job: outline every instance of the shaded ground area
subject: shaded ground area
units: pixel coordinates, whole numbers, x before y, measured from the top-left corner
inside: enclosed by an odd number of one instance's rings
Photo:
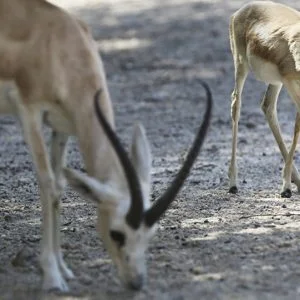
[[[40,238],[40,206],[36,181],[30,157],[16,122],[8,117],[0,118],[0,196],[1,200],[0,219],[0,299],[290,299],[300,299],[300,237],[299,224],[300,220],[299,195],[295,192],[291,199],[280,199],[282,159],[260,109],[260,103],[265,87],[250,76],[247,80],[243,99],[238,150],[240,194],[235,196],[228,194],[227,171],[231,148],[230,95],[233,85],[233,65],[228,39],[228,23],[230,14],[247,1],[207,1],[159,0],[137,1],[122,0],[112,1],[104,0],[99,4],[95,1],[80,1],[71,8],[91,25],[104,61],[114,104],[118,132],[126,143],[130,142],[133,123],[141,120],[146,128],[153,152],[153,169],[154,197],[162,192],[180,165],[201,121],[204,107],[204,93],[197,81],[198,77],[205,80],[212,86],[215,103],[213,120],[205,146],[182,192],[160,223],[159,230],[149,248],[149,283],[143,291],[135,294],[124,290],[116,281],[115,271],[95,231],[95,209],[68,190],[63,200],[63,247],[66,259],[78,278],[69,283],[73,293],[68,296],[44,295],[40,292],[40,273],[37,262]],[[291,142],[295,109],[284,91],[279,102],[279,118],[286,141]],[[69,146],[69,165],[78,168],[83,167],[74,140]],[[284,2],[299,9],[299,2],[290,0]],[[61,1],[67,6],[69,1]],[[300,163],[297,155],[296,164]]]

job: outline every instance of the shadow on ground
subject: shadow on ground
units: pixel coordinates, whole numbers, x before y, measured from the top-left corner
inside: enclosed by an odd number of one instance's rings
[[[91,26],[104,62],[115,109],[118,132],[126,144],[130,143],[133,124],[141,120],[147,129],[153,153],[153,199],[162,193],[179,167],[201,121],[204,108],[204,93],[197,79],[206,80],[212,88],[215,102],[211,129],[205,145],[183,190],[160,223],[159,230],[149,248],[149,282],[144,291],[134,294],[126,291],[117,283],[115,270],[96,233],[95,224],[95,208],[68,189],[63,200],[62,232],[65,258],[78,277],[70,283],[72,293],[68,295],[44,294],[40,291],[40,271],[38,267],[41,216],[38,191],[30,157],[15,122],[9,116],[0,120],[0,195],[1,199],[0,220],[0,289],[1,299],[232,299],[297,299],[300,273],[299,248],[299,222],[298,193],[285,200],[279,198],[282,161],[272,136],[260,111],[259,102],[264,90],[263,84],[257,82],[250,76],[245,88],[240,126],[238,154],[240,193],[235,196],[227,194],[227,171],[231,148],[230,93],[233,86],[233,68],[228,39],[228,16],[245,1],[163,1],[151,0],[142,2],[122,0],[111,3],[104,0],[99,4],[72,9]],[[294,108],[283,91],[279,105],[279,117],[287,142],[292,139]],[[69,165],[78,169],[84,168],[74,139],[69,146]],[[296,7],[296,1],[286,1]]]

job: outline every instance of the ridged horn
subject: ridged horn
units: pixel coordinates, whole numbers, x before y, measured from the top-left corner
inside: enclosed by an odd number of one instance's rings
[[[206,82],[200,81],[200,83],[204,88],[206,92],[207,102],[206,113],[205,111],[204,119],[201,125],[195,138],[192,146],[188,153],[184,163],[176,176],[168,188],[163,195],[158,198],[154,203],[145,213],[145,224],[150,227],[159,220],[159,219],[167,209],[176,196],[180,190],[192,167],[194,162],[197,157],[205,139],[209,125],[211,117],[212,107],[213,103],[211,91]]]
[[[131,201],[129,210],[126,216],[126,221],[133,229],[137,229],[141,223],[143,216],[143,203],[141,187],[137,174],[131,161],[128,156],[126,151],[123,147],[119,139],[111,127],[108,123],[101,110],[99,103],[99,98],[101,94],[101,89],[96,92],[94,99],[94,104],[97,117],[113,147],[118,157],[123,168],[128,185],[131,197]]]

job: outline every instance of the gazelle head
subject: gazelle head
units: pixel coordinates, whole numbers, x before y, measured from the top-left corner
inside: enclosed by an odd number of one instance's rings
[[[119,159],[124,171],[126,182],[119,180],[112,182],[101,182],[96,179],[69,169],[65,169],[65,174],[71,186],[75,189],[84,197],[96,202],[98,206],[98,230],[110,255],[117,267],[121,280],[130,288],[138,290],[142,287],[146,277],[146,262],[145,253],[149,242],[155,231],[157,222],[172,202],[182,186],[198,154],[208,129],[212,106],[212,98],[210,90],[207,84],[201,81],[201,85],[205,88],[207,97],[207,106],[203,122],[183,165],[168,189],[150,207],[151,171],[151,155],[148,141],[142,126],[137,126],[134,132],[130,158],[122,146],[118,138],[107,122],[98,104],[99,90],[95,96],[95,110],[99,120]]]

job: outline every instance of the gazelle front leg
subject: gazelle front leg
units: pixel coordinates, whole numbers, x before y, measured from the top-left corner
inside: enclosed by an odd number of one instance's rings
[[[56,185],[56,189],[58,194],[59,200],[54,207],[53,220],[53,238],[55,255],[56,255],[59,266],[64,275],[68,279],[74,278],[73,272],[69,269],[64,261],[61,249],[60,230],[60,199],[66,185],[64,177],[62,171],[65,164],[65,152],[68,139],[68,135],[53,130],[52,136],[51,143],[51,163],[53,170],[55,178]]]
[[[64,291],[68,290],[68,286],[63,277],[60,270],[59,265],[55,251],[54,234],[53,230],[55,227],[53,223],[55,219],[54,216],[54,209],[59,203],[59,195],[56,190],[56,185],[54,175],[50,164],[49,157],[43,137],[41,127],[42,121],[40,112],[31,107],[26,107],[20,104],[18,108],[23,130],[24,137],[31,151],[34,164],[36,169],[40,192],[42,211],[42,231],[41,254],[40,261],[44,276],[43,283],[43,289],[48,290],[56,289]]]
[[[290,198],[292,194],[291,189],[291,176],[293,163],[293,159],[298,140],[300,132],[300,116],[299,112],[297,112],[294,130],[294,135],[291,147],[286,160],[285,165],[283,172],[283,185],[282,189],[281,196],[285,198]]]
[[[229,170],[228,174],[230,182],[229,187],[229,192],[234,194],[238,192],[237,185],[237,175],[236,156],[237,144],[238,124],[240,116],[241,100],[241,95],[245,81],[248,72],[248,68],[245,63],[239,62],[237,57],[235,60],[235,85],[234,89],[232,93],[231,111],[232,123],[232,152]]]

